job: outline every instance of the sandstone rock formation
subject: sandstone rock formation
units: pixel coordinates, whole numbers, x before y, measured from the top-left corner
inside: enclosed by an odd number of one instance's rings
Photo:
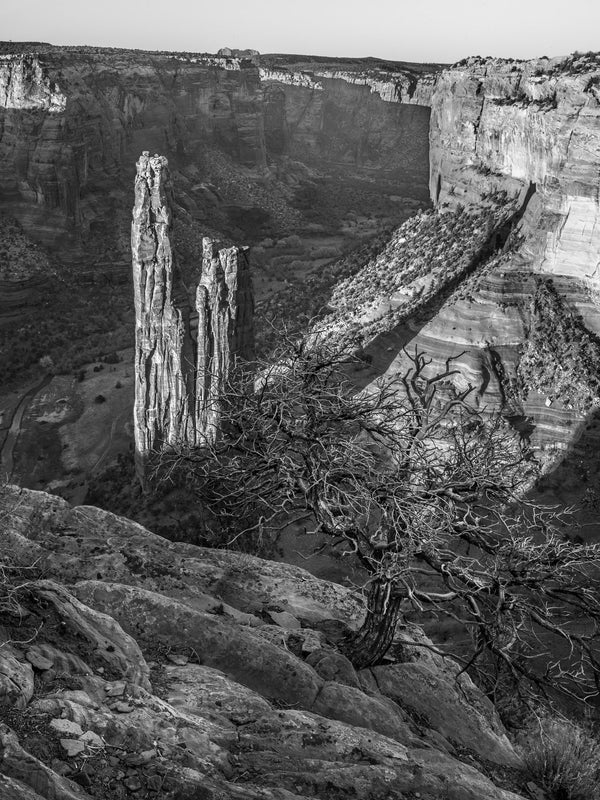
[[[59,113],[65,110],[67,98],[57,85],[50,79],[47,72],[37,56],[28,54],[17,56],[0,56],[0,107],[8,109],[28,109],[43,110],[52,113]]]
[[[517,800],[520,796],[492,782],[496,769],[515,790],[520,787],[519,761],[492,707],[455,663],[417,647],[407,647],[411,661],[356,673],[337,652],[334,639],[323,633],[333,621],[351,628],[360,624],[363,608],[354,591],[315,578],[304,570],[229,551],[218,551],[167,541],[134,523],[92,507],[71,508],[63,499],[9,486],[0,493],[0,532],[16,564],[30,565],[33,556],[48,578],[31,581],[22,600],[22,619],[7,617],[5,629],[13,640],[0,647],[0,675],[35,674],[35,681],[20,678],[7,690],[0,680],[7,723],[0,726],[0,789],[10,798],[34,800],[117,800],[129,790],[162,800],[199,795],[222,800],[283,800],[359,796],[365,800],[451,797],[457,800]],[[285,607],[295,624],[290,628],[265,623],[266,614]],[[38,630],[34,641],[22,647],[15,640],[27,630]]]
[[[197,285],[193,302],[190,296],[195,287],[185,287],[177,266],[171,240],[172,228],[173,198],[167,159],[158,155],[151,157],[145,151],[137,163],[132,228],[132,258],[136,317],[135,386],[134,424],[136,452],[140,473],[149,454],[169,446],[195,446],[216,440],[219,395],[237,358],[251,359],[253,350],[252,293],[246,250],[235,247],[222,248],[212,240],[205,237],[202,263],[197,270]],[[192,317],[197,318],[197,328],[193,330]]]
[[[598,167],[600,160],[600,57],[591,54],[526,62],[473,58],[443,70],[436,78],[427,102],[431,105],[430,148],[430,192],[437,214],[413,219],[397,230],[384,250],[334,290],[331,306],[336,310],[324,323],[333,336],[357,337],[372,361],[371,374],[394,374],[407,369],[403,349],[409,343],[433,357],[433,368],[442,366],[447,358],[462,354],[458,365],[465,381],[476,387],[475,400],[482,407],[502,409],[517,431],[534,445],[548,467],[574,442],[588,412],[599,404],[600,351],[595,340],[600,332],[598,305],[600,250],[600,207],[598,197]],[[468,267],[455,269],[465,257],[470,261]],[[464,215],[471,222],[460,222],[456,215]]]
[[[438,204],[479,203],[495,191],[503,191],[514,197],[526,187],[532,187],[535,192],[522,223],[522,231],[528,238],[522,250],[534,270],[547,274],[573,277],[597,292],[600,287],[600,207],[598,197],[598,165],[600,161],[600,57],[582,55],[559,59],[541,59],[525,62],[471,59],[444,72],[439,76],[433,93],[430,141],[431,196]],[[595,330],[600,331],[600,319],[595,319]]]

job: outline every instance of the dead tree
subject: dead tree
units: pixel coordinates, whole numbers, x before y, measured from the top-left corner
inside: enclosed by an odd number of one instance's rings
[[[471,389],[457,390],[454,386],[458,373],[451,358],[436,372],[422,352],[410,355],[406,374],[357,392],[351,379],[357,358],[311,343],[289,343],[276,362],[233,382],[221,401],[223,434],[214,447],[173,453],[161,468],[164,479],[181,471],[202,502],[236,534],[270,526],[300,514],[348,556],[358,559],[369,576],[364,587],[366,612],[362,627],[341,646],[357,668],[378,664],[389,649],[399,620],[411,607],[455,619],[474,633],[472,653],[462,663],[471,667],[499,664],[517,685],[540,689],[548,682],[582,698],[597,691],[600,596],[598,582],[599,546],[574,543],[565,537],[558,514],[525,501],[524,492],[538,473],[535,459],[499,415],[484,416],[469,404]]]

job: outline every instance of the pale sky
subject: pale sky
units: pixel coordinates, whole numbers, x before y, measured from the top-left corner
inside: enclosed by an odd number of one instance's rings
[[[56,44],[81,44],[161,50],[214,52],[221,47],[253,48],[259,51],[354,57],[375,56],[392,60],[453,62],[470,55],[528,58],[600,49],[600,0],[409,0],[216,0],[0,0],[0,40],[44,41]]]

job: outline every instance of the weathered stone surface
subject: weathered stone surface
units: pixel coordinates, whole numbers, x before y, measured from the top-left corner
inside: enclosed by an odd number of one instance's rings
[[[359,681],[355,670],[351,662],[342,654],[332,650],[321,649],[317,649],[310,652],[306,659],[306,663],[310,664],[323,679],[329,681],[334,681],[358,688],[359,688]]]
[[[424,664],[412,663],[376,667],[371,670],[381,694],[394,700],[423,724],[435,730],[451,742],[472,751],[485,760],[506,765],[517,765],[519,760],[501,726],[491,703],[487,704],[487,714],[482,713],[484,699],[467,676],[458,687],[455,682]]]
[[[6,650],[0,649],[0,704],[14,705],[16,708],[23,709],[32,698],[34,690],[34,675],[31,665],[18,660]]]
[[[20,746],[16,735],[6,724],[0,723],[0,774],[30,787],[33,792],[48,800],[89,800],[89,795],[67,778],[60,776],[40,761],[32,756]]]
[[[318,624],[354,625],[360,615],[359,603],[349,590],[318,581],[303,570],[231,552],[218,552],[165,541],[134,524],[93,509],[72,510],[59,498],[15,490],[9,493],[9,509],[18,501],[19,515],[0,514],[5,540],[24,543],[26,533],[39,542],[45,573],[69,578],[70,591],[50,581],[31,582],[35,613],[58,617],[84,638],[64,636],[63,649],[74,646],[80,654],[71,665],[67,653],[44,641],[44,625],[34,646],[58,665],[67,664],[77,688],[36,684],[36,694],[22,713],[36,719],[55,719],[61,729],[54,732],[56,747],[62,738],[73,755],[52,761],[53,769],[39,765],[22,749],[14,759],[6,740],[0,741],[1,770],[14,781],[26,784],[43,800],[82,800],[88,796],[78,786],[69,794],[69,781],[60,775],[72,767],[94,781],[95,756],[106,762],[102,772],[106,796],[122,791],[124,778],[141,794],[164,791],[186,797],[201,793],[216,800],[297,800],[358,795],[365,800],[448,797],[454,800],[516,800],[517,796],[499,789],[472,766],[480,755],[466,763],[449,756],[450,747],[441,734],[415,723],[400,705],[414,690],[412,684],[396,703],[384,695],[372,671],[360,673],[367,691],[319,677],[301,658],[303,634],[312,634],[317,644],[322,637],[309,629],[291,630],[270,625],[267,639],[233,614],[211,613],[208,599],[228,589],[237,603],[257,610],[303,606]],[[457,670],[435,654],[406,646],[406,655],[436,679],[435,688],[422,679],[423,702],[437,703],[436,689],[453,681]],[[352,681],[353,674],[344,658],[322,648],[310,658],[329,676]],[[87,670],[83,655],[95,668],[99,651],[109,643],[115,645],[114,658],[102,675]],[[151,647],[156,695],[140,677],[148,674],[141,647]],[[464,686],[469,704],[489,722],[483,699],[474,687]],[[89,580],[100,571],[130,583]],[[189,657],[188,664],[175,665],[166,658],[168,652]],[[415,629],[398,633],[417,640]],[[23,800],[39,800],[26,789]]]
[[[78,597],[95,608],[109,611],[131,633],[150,642],[160,642],[181,651],[185,647],[205,664],[220,669],[237,681],[268,698],[303,707],[310,708],[322,684],[312,669],[286,651],[269,644],[244,628],[234,629],[217,617],[193,610],[183,603],[143,589],[121,585],[88,581],[77,584],[74,589]],[[177,618],[177,626],[173,625],[173,618]]]
[[[136,321],[134,432],[139,472],[143,474],[143,465],[149,454],[169,446],[195,446],[205,441],[214,442],[218,426],[220,397],[236,357],[249,359],[253,352],[253,311],[250,275],[246,252],[235,247],[223,248],[209,238],[203,239],[203,258],[199,273],[194,307],[178,270],[172,244],[172,189],[167,159],[144,152],[137,163],[131,240]],[[198,325],[193,336],[191,323],[192,312],[197,315]]]
[[[167,699],[172,706],[185,706],[190,713],[206,714],[217,713],[238,725],[248,723],[271,711],[271,706],[266,699],[239,683],[232,681],[224,672],[207,666],[195,664],[188,664],[184,667],[167,667],[166,672],[169,680],[170,692]]]
[[[310,709],[314,712],[330,719],[335,719],[353,726],[367,728],[389,737],[408,746],[415,746],[419,740],[413,733],[400,708],[384,697],[371,697],[352,687],[333,682],[326,682]]]
[[[0,796],[5,800],[43,800],[43,798],[27,785],[8,776],[0,774]]]
[[[108,582],[134,584],[184,601],[190,606],[204,612],[225,611],[225,617],[234,615],[227,608],[237,609],[236,622],[255,625],[260,621],[253,615],[268,607],[283,607],[303,622],[310,624],[337,619],[353,626],[358,625],[364,612],[360,596],[339,585],[318,579],[302,568],[231,551],[210,549],[167,540],[148,531],[139,524],[97,508],[86,506],[72,508],[63,498],[12,486],[0,492],[0,528],[8,547],[21,564],[30,564],[31,552],[65,583],[102,578]],[[64,535],[69,529],[77,535]]]
[[[52,604],[61,618],[69,628],[88,641],[94,648],[95,655],[117,670],[127,679],[144,687],[149,687],[148,675],[149,669],[135,640],[125,632],[113,617],[94,610],[83,604],[63,587],[50,581],[40,581],[31,586],[31,591],[40,598]]]

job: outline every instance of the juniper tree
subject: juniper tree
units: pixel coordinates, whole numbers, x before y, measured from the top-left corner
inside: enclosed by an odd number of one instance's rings
[[[271,364],[235,376],[220,399],[222,429],[214,447],[165,455],[160,469],[163,479],[181,471],[201,502],[235,535],[270,527],[301,514],[314,531],[362,565],[367,576],[364,588],[366,612],[362,627],[340,645],[357,668],[378,664],[391,646],[398,621],[410,607],[455,619],[472,632],[473,649],[463,664],[504,673],[516,684],[540,688],[549,683],[581,698],[597,691],[600,596],[598,582],[599,546],[577,543],[566,538],[555,512],[523,499],[538,470],[534,457],[498,414],[481,413],[474,407],[472,387],[456,388],[459,372],[451,358],[437,371],[423,353],[407,354],[409,367],[404,374],[357,391],[353,378],[357,356],[313,343],[289,343]]]

